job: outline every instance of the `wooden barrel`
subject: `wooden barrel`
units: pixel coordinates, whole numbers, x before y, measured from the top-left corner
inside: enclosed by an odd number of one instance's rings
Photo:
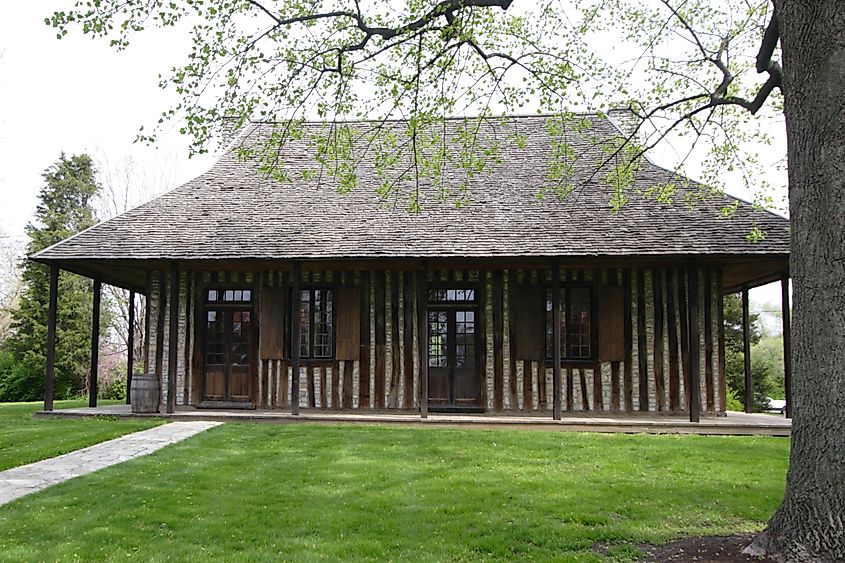
[[[130,395],[131,399],[131,407],[133,413],[158,413],[160,402],[160,388],[158,376],[155,374],[134,374],[132,378]]]

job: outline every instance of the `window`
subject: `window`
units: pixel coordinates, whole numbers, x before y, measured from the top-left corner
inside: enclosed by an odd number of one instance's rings
[[[471,303],[475,302],[475,289],[453,289],[429,289],[429,302],[434,303]]]
[[[448,366],[447,353],[448,321],[448,313],[445,311],[429,311],[429,350],[428,354],[429,360],[429,367],[433,367],[444,368]]]
[[[207,292],[207,302],[210,304],[223,304],[230,305],[251,303],[252,290],[248,289],[209,289]]]
[[[591,311],[592,311],[592,289],[588,287],[568,287],[560,289],[560,304],[561,358],[565,360],[589,360],[593,358]],[[546,318],[545,322],[546,330],[546,359],[553,359],[553,309],[552,290],[546,290]]]
[[[322,359],[333,358],[334,352],[333,290],[329,289],[301,289],[299,303],[300,325],[300,354],[301,358]]]

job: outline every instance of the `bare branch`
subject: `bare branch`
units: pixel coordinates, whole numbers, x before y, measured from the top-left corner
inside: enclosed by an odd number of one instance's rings
[[[386,27],[372,27],[367,24],[358,6],[357,12],[342,10],[297,16],[289,18],[281,18],[273,13],[256,0],[248,0],[248,2],[272,18],[276,23],[276,27],[328,19],[332,19],[344,17],[354,20],[356,27],[366,35],[360,43],[354,46],[356,50],[363,49],[372,37],[377,36],[388,41],[397,36],[418,31],[442,16],[450,23],[454,20],[454,14],[463,9],[476,7],[487,8],[498,7],[506,11],[510,6],[513,0],[443,0],[418,19],[394,28]]]
[[[736,96],[727,96],[728,89],[735,79],[725,59],[725,57],[732,37],[723,38],[717,51],[711,54],[704,46],[695,30],[691,25],[668,0],[661,0],[691,36],[706,61],[714,65],[721,72],[722,80],[710,95],[710,103],[704,108],[725,105],[737,105],[747,110],[753,114],[757,113],[773,90],[782,86],[782,69],[778,62],[771,60],[779,38],[779,33],[776,15],[774,13],[762,39],[760,50],[756,58],[756,69],[758,73],[768,72],[770,78],[761,86],[753,100],[749,100]]]

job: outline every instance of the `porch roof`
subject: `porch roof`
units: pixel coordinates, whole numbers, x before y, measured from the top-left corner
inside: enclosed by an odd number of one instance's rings
[[[422,212],[408,212],[410,197],[418,192],[413,176],[401,176],[411,158],[405,153],[387,174],[376,169],[373,144],[362,135],[352,151],[357,163],[357,187],[348,194],[339,194],[337,181],[318,168],[314,139],[328,127],[322,123],[304,124],[302,137],[286,143],[278,159],[289,180],[281,184],[261,173],[255,163],[240,160],[231,149],[205,174],[149,202],[80,233],[34,255],[33,259],[126,286],[138,285],[138,270],[169,260],[200,262],[297,260],[460,259],[490,259],[560,257],[571,259],[655,258],[672,256],[721,257],[739,264],[770,264],[737,274],[737,282],[767,279],[786,268],[789,250],[788,219],[742,203],[729,220],[721,211],[737,200],[720,194],[687,206],[686,180],[645,160],[637,171],[625,205],[615,215],[608,204],[614,192],[603,179],[609,169],[594,173],[619,131],[608,119],[583,115],[587,128],[572,128],[563,138],[572,149],[572,193],[561,199],[542,189],[555,183],[548,175],[554,145],[563,137],[550,134],[546,116],[514,117],[480,125],[477,146],[498,146],[486,169],[472,176],[455,165],[444,170],[442,187],[423,177],[418,188]],[[671,203],[660,203],[648,190],[668,183],[678,187]],[[270,125],[255,125],[241,139],[248,145],[270,135]],[[446,120],[446,135],[453,138],[467,122],[457,119]],[[375,192],[387,179],[400,189],[386,198]],[[401,141],[405,123],[389,121],[381,130],[395,133]],[[766,234],[760,242],[749,242],[748,235],[755,228]],[[373,124],[350,123],[360,133]]]

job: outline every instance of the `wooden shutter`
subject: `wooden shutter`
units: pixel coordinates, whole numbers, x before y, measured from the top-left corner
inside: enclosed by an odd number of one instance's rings
[[[598,288],[598,338],[599,342],[598,359],[602,361],[624,361],[625,357],[624,344],[623,292],[621,287],[608,286]]]
[[[270,359],[277,360],[284,359],[285,323],[285,289],[280,287],[263,287],[261,291],[260,308],[260,354],[262,359]]]
[[[527,360],[542,361],[544,349],[544,324],[545,320],[544,293],[543,288],[538,286],[515,285],[515,302],[514,314],[517,360]]]
[[[353,287],[340,287],[335,290],[335,305],[337,309],[336,338],[336,347],[335,356],[337,360],[358,360],[360,355],[360,314],[361,292],[359,288]]]

